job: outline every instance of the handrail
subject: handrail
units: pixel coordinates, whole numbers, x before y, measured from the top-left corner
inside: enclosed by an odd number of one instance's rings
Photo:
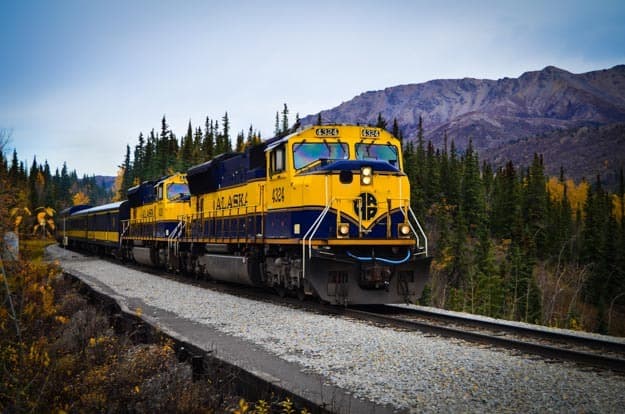
[[[306,279],[306,270],[305,266],[306,260],[306,239],[309,238],[309,258],[312,254],[312,239],[320,226],[323,220],[327,214],[331,206],[332,202],[331,200],[326,206],[322,212],[313,223],[313,224],[305,234],[302,239],[302,279]]]
[[[410,205],[408,205],[408,211],[412,217],[418,228],[424,241],[424,251],[416,254],[420,254],[419,255],[423,254],[428,257],[428,240],[426,235],[420,223]],[[410,220],[408,220],[408,224],[410,225],[411,229],[417,238],[417,245],[420,246],[419,237],[415,229]]]
[[[123,238],[127,231],[129,230],[130,226],[129,220],[124,220],[121,222],[122,226],[122,233],[120,234],[119,241],[119,248],[121,249],[123,241]]]

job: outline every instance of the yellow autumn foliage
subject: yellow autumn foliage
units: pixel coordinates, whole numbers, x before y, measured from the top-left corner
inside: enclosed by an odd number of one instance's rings
[[[585,180],[577,184],[571,179],[567,179],[563,184],[557,177],[551,177],[547,183],[547,189],[553,201],[559,202],[563,199],[564,189],[566,187],[567,196],[573,215],[578,209],[583,212],[583,207],[586,200],[589,188],[589,184]]]
[[[125,170],[122,166],[118,170],[114,183],[112,190],[113,194],[112,201],[121,201],[122,197],[120,194],[120,190],[121,190],[125,174]]]
[[[90,198],[85,194],[81,191],[78,191],[72,198],[72,202],[74,206],[90,204]]]

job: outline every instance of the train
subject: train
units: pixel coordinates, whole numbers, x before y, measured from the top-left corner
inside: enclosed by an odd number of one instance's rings
[[[129,189],[126,200],[98,206],[74,206],[60,212],[56,238],[62,246],[113,255],[122,260],[231,283],[270,288],[282,295],[292,295],[303,299],[310,297],[336,305],[413,303],[418,300],[428,279],[430,260],[426,234],[410,205],[410,184],[405,173],[400,141],[383,128],[358,125],[313,125],[248,147],[242,152],[226,153],[181,172],[143,183]]]

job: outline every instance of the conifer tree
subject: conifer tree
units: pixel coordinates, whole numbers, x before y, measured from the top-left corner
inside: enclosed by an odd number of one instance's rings
[[[399,139],[400,136],[400,132],[397,120],[397,118],[393,118],[392,132],[391,133],[393,136]]]
[[[612,252],[605,251],[606,247],[611,248],[610,243],[607,239],[610,225],[611,205],[609,198],[602,186],[600,177],[598,175],[596,182],[589,192],[586,201],[582,236],[583,240],[581,258],[582,262],[591,265],[591,271],[586,283],[584,291],[586,297],[591,303],[598,304],[602,303],[605,305],[605,297],[610,275],[607,271],[608,265],[603,259]]]
[[[283,109],[281,115],[281,128],[280,132],[283,134],[287,133],[289,129],[289,121],[288,117],[289,111],[286,103],[284,103]]]
[[[10,168],[8,172],[8,175],[9,181],[14,188],[18,186],[18,184],[20,181],[20,174],[19,163],[17,155],[17,151],[14,149]]]
[[[520,206],[519,181],[517,177],[516,169],[511,161],[508,161],[504,168],[500,169],[494,181],[493,186],[491,221],[491,231],[496,237],[504,239],[520,238],[520,233],[515,232],[515,227],[519,222]]]
[[[236,146],[235,152],[243,152],[245,148],[245,136],[244,131],[240,131],[237,135]]]
[[[123,172],[123,176],[122,183],[118,196],[120,200],[126,199],[127,190],[132,187],[132,182],[133,184],[134,178],[132,172],[132,167],[130,159],[130,147],[128,144],[126,147],[126,152],[123,163],[120,167]]]
[[[436,201],[440,193],[440,154],[436,152],[432,143],[428,140],[428,147],[426,155],[425,178],[425,189],[426,205],[430,205]]]
[[[245,142],[245,146],[247,147],[255,144],[255,136],[252,124],[250,124],[248,131],[247,137]]]
[[[380,112],[379,111],[377,118],[375,126],[378,128],[386,129],[387,125],[387,122]]]
[[[202,145],[202,154],[205,161],[211,160],[215,154],[214,129],[212,120],[207,117],[206,118],[204,135],[204,139]]]
[[[193,142],[192,159],[191,165],[196,165],[201,163],[205,160],[202,159],[202,147],[203,133],[201,127],[197,127],[195,131]]]
[[[143,166],[143,172],[142,181],[150,180],[156,178],[157,174],[156,171],[157,155],[156,157],[157,143],[157,138],[156,133],[154,129],[152,129],[149,136],[147,141],[144,155]]]
[[[301,121],[300,116],[298,112],[296,112],[295,119],[295,121],[292,127],[292,130],[296,131],[297,130],[301,127]]]
[[[181,147],[179,163],[180,170],[185,171],[193,164],[194,160],[194,140],[193,129],[190,121],[189,120],[187,131],[182,141],[182,147]]]
[[[281,133],[280,122],[280,118],[278,110],[277,112],[276,110],[275,119],[274,136],[279,136]]]
[[[524,194],[524,220],[526,225],[527,231],[526,237],[529,243],[528,247],[536,257],[544,257],[547,235],[546,233],[548,200],[546,188],[546,181],[544,173],[544,168],[542,156],[534,153],[534,158],[528,174],[527,183]]]
[[[134,181],[141,181],[145,176],[145,164],[144,166],[145,158],[145,139],[142,132],[138,137],[138,143],[135,147],[133,159],[133,186],[135,183]]]
[[[477,155],[473,149],[472,139],[470,140],[464,158],[462,184],[462,194],[461,207],[471,235],[476,235],[476,229],[482,226],[485,219],[484,202],[484,192],[482,183],[480,179],[479,162]]]
[[[232,147],[230,135],[230,124],[229,119],[227,111],[222,119],[222,127],[223,131],[222,138],[222,145],[221,152],[223,153],[232,152]]]
[[[44,177],[39,177],[40,172],[35,155],[28,175],[29,192],[30,198],[29,196],[30,210],[33,211],[37,207],[41,206],[41,202],[39,198],[39,193],[38,188],[42,185],[37,181],[41,181]]]
[[[449,204],[453,206],[460,206],[461,178],[461,164],[458,158],[454,140],[452,140],[450,145],[448,181],[446,184],[446,194]]]

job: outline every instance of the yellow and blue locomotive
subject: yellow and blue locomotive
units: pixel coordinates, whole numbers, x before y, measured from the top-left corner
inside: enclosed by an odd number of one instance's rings
[[[419,298],[428,274],[427,239],[411,209],[409,183],[403,171],[400,142],[383,129],[367,127],[366,126],[314,126],[285,137],[272,139],[238,154],[227,154],[190,169],[187,174],[194,214],[184,219],[184,232],[179,239],[181,254],[188,270],[222,280],[276,288],[280,292],[294,292],[301,296],[312,295],[334,304],[412,302]]]
[[[223,154],[205,163],[190,168],[186,174],[176,174],[157,181],[147,182],[128,190],[128,213],[119,226],[119,253],[124,257],[145,264],[161,266],[225,281],[274,288],[281,294],[292,293],[301,297],[314,296],[333,304],[359,304],[413,302],[419,298],[428,277],[429,260],[426,236],[410,207],[410,186],[402,165],[401,142],[383,129],[356,125],[317,125],[249,147],[245,152]]]

